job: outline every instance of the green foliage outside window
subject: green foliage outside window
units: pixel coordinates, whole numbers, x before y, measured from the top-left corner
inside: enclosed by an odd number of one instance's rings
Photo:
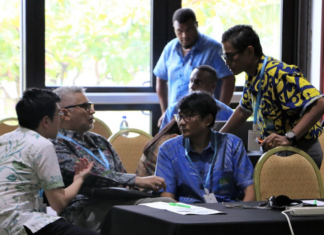
[[[150,40],[151,0],[96,0],[92,1],[84,0],[46,0],[46,30],[45,34],[46,46],[46,86],[70,85],[93,86],[150,86],[150,53],[151,47]],[[200,31],[220,41],[222,32],[236,24],[251,24],[259,34],[265,54],[280,59],[280,8],[281,0],[219,0],[215,1],[205,0],[182,0],[183,6],[191,7],[195,11],[198,18]],[[0,0],[0,48],[1,52],[0,63],[0,118],[15,116],[15,105],[21,95],[20,66],[20,0]],[[237,85],[241,85],[239,79],[237,79]]]
[[[135,85],[132,81],[137,73],[143,72],[149,74],[150,68],[150,1],[146,0],[140,0],[136,1],[130,0],[99,0],[93,1],[75,0],[71,1],[61,0],[47,0],[46,5],[46,85],[51,86],[69,85],[108,86],[116,86]]]

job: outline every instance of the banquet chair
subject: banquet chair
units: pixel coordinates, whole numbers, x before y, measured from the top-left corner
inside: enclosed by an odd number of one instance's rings
[[[128,173],[135,173],[140,159],[142,155],[144,147],[153,137],[147,133],[141,130],[133,128],[127,128],[120,131],[112,135],[109,139],[109,141],[113,147],[115,149],[123,164],[123,165]]]
[[[101,120],[95,117],[94,116],[94,120],[95,120],[93,129],[90,130],[90,131],[100,135],[106,138],[107,140],[112,134],[112,133],[109,127]]]
[[[319,137],[318,139],[320,143],[323,153],[323,159],[324,157],[324,133],[322,133]],[[321,166],[320,168],[320,172],[322,177],[323,183],[323,187],[324,185],[324,163],[323,163],[324,161],[323,160]]]
[[[294,147],[288,146],[280,146],[268,151],[262,155],[256,165],[253,176],[254,182],[254,189],[257,202],[258,201],[263,201],[272,196],[285,195],[292,199],[305,199],[324,198],[323,184],[321,175],[317,166],[311,157],[303,151]],[[288,151],[293,153],[293,155],[287,156],[279,156],[275,154],[282,151]]]
[[[8,118],[1,120],[0,121],[0,135],[2,135],[9,132],[13,131],[19,127],[18,120],[19,119],[15,118],[11,117],[13,118]]]

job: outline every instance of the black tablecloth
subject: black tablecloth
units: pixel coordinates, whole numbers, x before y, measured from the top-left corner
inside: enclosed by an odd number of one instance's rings
[[[163,210],[160,210],[143,206],[114,206],[109,212],[103,223],[103,235],[125,235],[129,234],[136,235],[170,235],[175,234],[180,235],[223,234],[231,234],[235,235],[244,234],[270,234],[272,235],[291,234],[289,228],[287,220],[281,211],[258,209],[226,208],[220,203],[214,204],[195,204],[198,206],[203,206],[207,208],[219,210],[227,214],[207,215],[182,215]],[[300,217],[294,217],[289,215],[295,234],[324,234],[324,216]],[[247,202],[246,205],[257,205],[259,202]]]

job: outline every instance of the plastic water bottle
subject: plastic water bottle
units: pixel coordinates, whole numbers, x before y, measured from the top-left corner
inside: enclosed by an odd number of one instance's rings
[[[123,115],[122,120],[120,124],[120,130],[123,130],[128,128],[128,123],[125,115],[124,117]],[[128,136],[128,132],[125,132],[121,135],[125,136]]]

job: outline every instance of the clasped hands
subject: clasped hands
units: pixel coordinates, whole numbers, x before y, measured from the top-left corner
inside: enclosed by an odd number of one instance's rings
[[[264,139],[261,144],[262,147],[264,152],[265,152],[273,148],[280,146],[288,146],[292,145],[292,142],[290,141],[284,136],[273,133]]]

